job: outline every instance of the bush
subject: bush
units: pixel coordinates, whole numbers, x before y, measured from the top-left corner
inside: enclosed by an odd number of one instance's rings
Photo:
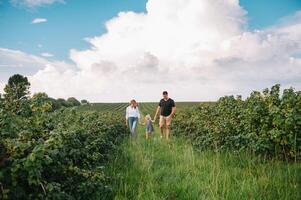
[[[103,169],[109,156],[114,153],[120,140],[126,135],[127,130],[120,117],[107,113],[102,114],[94,112],[79,112],[69,109],[61,109],[51,113],[43,113],[35,114],[30,118],[15,118],[18,116],[9,116],[14,120],[19,121],[10,127],[8,122],[1,124],[1,132],[0,177],[0,196],[5,199],[42,199],[46,198],[51,199],[107,199],[111,194],[111,189],[108,184],[107,177]],[[10,118],[3,118],[7,120]]]
[[[67,102],[70,104],[68,105],[75,106],[80,106],[81,104],[76,98],[72,97],[71,97],[67,99]]]
[[[301,92],[295,92],[292,88],[284,90],[282,95],[280,95],[280,85],[275,85],[270,89],[265,89],[262,93],[254,91],[244,102],[240,97],[227,96],[220,98],[216,103],[204,105],[187,110],[176,115],[173,125],[173,130],[175,135],[183,135],[191,139],[194,145],[201,149],[208,149],[221,150],[225,149],[238,151],[247,150],[255,153],[272,157],[276,157],[280,159],[289,159],[300,160],[301,156]]]
[[[128,132],[121,114],[100,113],[94,112],[81,112],[71,108],[64,108],[80,105],[80,102],[74,98],[56,100],[48,97],[47,93],[40,93],[34,94],[32,98],[29,97],[29,88],[30,84],[26,77],[17,74],[11,77],[5,88],[4,100],[0,93],[0,199],[106,199],[110,197],[111,193],[111,189],[107,182],[108,177],[104,173],[103,169],[108,158],[114,154],[119,142]]]

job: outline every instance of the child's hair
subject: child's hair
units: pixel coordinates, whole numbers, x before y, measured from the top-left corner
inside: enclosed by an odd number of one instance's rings
[[[145,116],[145,120],[151,120],[151,118],[150,114],[148,114]]]

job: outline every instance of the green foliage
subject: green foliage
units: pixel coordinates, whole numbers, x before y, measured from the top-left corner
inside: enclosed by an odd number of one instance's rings
[[[5,98],[7,99],[14,100],[18,100],[22,98],[26,98],[29,94],[29,88],[30,84],[28,81],[27,77],[21,76],[23,75],[16,74],[9,78],[8,83],[5,87],[4,90],[6,94],[5,93]]]
[[[64,107],[73,107],[81,105],[79,101],[73,97],[69,98],[68,98],[67,102],[65,99],[60,98],[56,100],[56,99],[50,97],[45,93],[35,93],[30,100],[31,100],[31,103],[34,108],[33,109],[36,107],[37,108],[42,108],[50,112],[61,108]]]
[[[107,178],[103,171],[104,165],[107,159],[116,149],[120,139],[126,135],[127,131],[125,125],[121,123],[120,116],[116,116],[111,114],[102,114],[94,112],[78,112],[68,109],[61,109],[52,113],[44,114],[27,119],[20,119],[22,128],[14,129],[10,131],[19,131],[12,137],[5,137],[1,150],[5,148],[5,152],[1,152],[1,163],[0,182],[3,188],[0,192],[0,196],[4,196],[4,190],[10,199],[34,199],[38,198],[63,199],[106,199],[111,193],[110,187],[107,184]]]
[[[29,115],[29,103],[28,105],[29,89],[30,84],[28,81],[27,77],[21,76],[23,75],[16,74],[9,78],[8,83],[5,87],[4,90],[5,91],[4,98],[5,103],[3,105],[5,110],[19,115],[25,115],[23,116]]]
[[[67,103],[68,102],[70,106],[80,106],[81,104],[76,98],[72,97],[71,97],[67,99]]]
[[[248,199],[252,200],[259,199],[269,200],[282,199],[300,199],[300,189],[301,167],[299,163],[280,162],[276,160],[264,159],[259,156],[250,155],[248,152],[242,152],[234,153],[230,151],[225,151],[216,153],[210,150],[199,151],[191,145],[191,143],[184,138],[178,137],[171,137],[169,141],[160,139],[159,129],[155,126],[155,132],[151,140],[145,140],[145,127],[139,126],[137,132],[138,137],[134,140],[125,140],[121,145],[121,151],[110,161],[106,170],[109,171],[110,177],[115,177],[112,181],[113,189],[115,195],[114,200],[128,199],[135,200],[163,199],[186,200],[215,200],[219,199],[228,200]]]
[[[83,105],[79,107],[78,106],[78,110],[85,111],[91,111],[106,112],[123,113],[125,113],[126,105],[127,107],[128,103],[90,103],[88,104]]]
[[[66,100],[62,98],[59,98],[56,100],[59,108],[64,107],[70,107],[70,105]]]
[[[50,112],[55,110],[56,109],[57,109],[54,104],[53,106],[53,100],[51,98],[50,99],[46,93],[37,93],[32,96],[31,101],[32,110],[35,111],[42,111]]]
[[[121,140],[129,133],[124,123],[124,112],[128,103],[105,103],[81,105],[75,98],[54,100],[44,93],[36,93],[30,99],[28,78],[15,74],[6,86],[4,98],[0,95],[0,199],[112,199],[114,195],[128,197],[134,199],[138,193],[137,199],[164,198],[191,199],[201,197],[223,197],[233,199],[237,198],[237,181],[247,183],[241,189],[241,198],[261,198],[256,194],[267,193],[272,197],[296,197],[294,188],[298,187],[296,170],[292,173],[293,168],[273,167],[268,168],[263,158],[262,168],[258,168],[260,157],[256,157],[256,162],[245,158],[252,152],[282,159],[301,159],[301,93],[290,89],[284,90],[281,96],[279,84],[261,92],[254,92],[244,101],[239,97],[223,97],[216,103],[199,103],[191,102],[175,103],[179,109],[173,124],[173,132],[177,135],[183,135],[189,138],[195,146],[201,149],[228,150],[225,154],[215,154],[219,157],[212,161],[212,152],[202,154],[197,153],[180,138],[173,141],[159,141],[160,145],[155,142],[159,138],[154,138],[154,143],[149,143],[143,139],[144,127],[139,127],[140,137],[137,141],[125,142],[125,155],[119,153],[116,161],[116,153]],[[142,103],[138,105],[143,115],[154,113],[158,103]],[[233,156],[233,151],[241,151]],[[225,159],[220,159],[220,155],[225,155]]]
[[[0,199],[106,199],[111,198],[112,193],[111,188],[108,182],[110,178],[104,173],[104,168],[108,158],[114,154],[121,140],[128,132],[121,114],[117,113],[105,113],[84,111],[82,112],[78,111],[73,108],[64,108],[64,106],[73,106],[75,101],[71,98],[69,102],[73,102],[73,105],[64,100],[65,105],[59,105],[55,99],[49,98],[47,94],[43,93],[34,94],[31,99],[28,95],[29,84],[26,83],[27,79],[19,76],[13,76],[6,87],[4,99],[0,98]]]
[[[87,111],[112,112],[121,113],[125,113],[125,110],[129,103],[91,103],[89,104],[83,105],[77,108],[80,110]],[[146,114],[151,114],[153,118],[158,105],[158,102],[139,102],[138,105],[141,113],[145,115]],[[180,110],[194,106],[200,105],[201,104],[203,105],[212,104],[212,102],[201,102],[203,103],[197,102],[176,102],[177,109]]]
[[[281,159],[287,159],[301,160],[301,92],[295,92],[292,88],[284,90],[282,95],[280,95],[280,85],[275,85],[270,89],[265,89],[262,93],[254,91],[244,102],[240,97],[236,98],[232,96],[223,97],[215,104],[210,104],[197,107],[178,113],[173,124],[173,130],[176,135],[184,135],[192,140],[193,144],[199,148],[204,149],[212,149],[216,150],[229,149],[237,151],[244,150]]]
[[[81,100],[81,104],[84,105],[89,104],[89,103],[86,99],[82,99],[84,100]]]

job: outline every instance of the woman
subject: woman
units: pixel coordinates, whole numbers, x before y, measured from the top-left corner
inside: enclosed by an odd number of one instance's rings
[[[136,101],[134,99],[130,101],[130,105],[126,108],[126,124],[129,128],[132,136],[136,136],[136,129],[138,122],[139,120],[140,122],[140,114],[138,106]]]

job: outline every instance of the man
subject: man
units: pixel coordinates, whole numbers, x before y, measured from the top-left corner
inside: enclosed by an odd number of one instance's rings
[[[163,99],[160,100],[159,105],[157,108],[156,113],[154,119],[156,120],[158,114],[160,111],[160,117],[159,124],[161,132],[161,138],[164,137],[166,137],[166,139],[169,139],[171,122],[172,122],[172,118],[173,118],[176,111],[176,108],[174,100],[168,97],[168,93],[169,92],[165,91],[163,93]]]

